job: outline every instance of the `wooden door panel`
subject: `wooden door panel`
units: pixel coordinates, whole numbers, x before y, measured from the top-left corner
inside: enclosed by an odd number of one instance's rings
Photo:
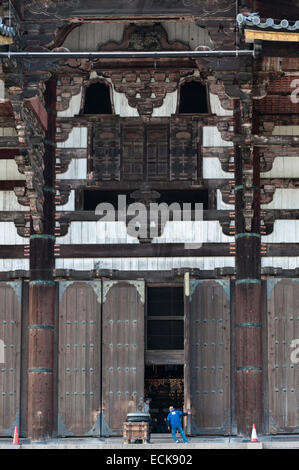
[[[299,360],[295,350],[298,349],[298,343],[293,343],[295,347],[292,347],[292,342],[299,339],[299,279],[269,279],[267,282],[267,303],[268,335],[268,376],[269,398],[269,429],[271,433],[294,433],[299,431]]]
[[[230,290],[229,281],[223,280],[219,281],[209,280],[202,281],[196,280],[190,280],[190,305],[189,309],[190,321],[190,337],[189,341],[190,355],[190,398],[192,414],[191,430],[192,434],[229,434],[231,418],[230,409]]]
[[[62,281],[59,286],[59,343],[58,366],[58,434],[62,436],[96,436],[100,434],[100,389],[101,357],[100,353],[101,333],[101,281]]]
[[[103,433],[107,435],[121,435],[123,431],[123,423],[128,412],[139,410],[143,406],[144,383],[144,281],[103,281],[103,372],[102,376],[103,398]]]
[[[13,436],[15,425],[19,426],[20,402],[20,394],[21,340],[21,305],[22,281],[15,281],[13,282],[0,282],[0,388],[1,392],[0,397],[0,436]]]

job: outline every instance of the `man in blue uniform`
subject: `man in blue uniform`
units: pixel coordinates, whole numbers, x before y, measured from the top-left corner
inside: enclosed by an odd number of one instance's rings
[[[172,436],[175,442],[179,444],[179,441],[176,436],[177,429],[180,433],[182,437],[184,442],[187,443],[188,441],[182,427],[181,417],[184,416],[191,414],[191,411],[188,411],[188,413],[183,413],[183,412],[179,410],[175,410],[173,406],[169,406],[169,413],[167,417],[168,429],[171,427]]]

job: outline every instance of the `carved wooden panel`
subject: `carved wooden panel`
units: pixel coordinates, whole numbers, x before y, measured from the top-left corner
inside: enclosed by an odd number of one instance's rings
[[[123,149],[123,176],[124,180],[135,181],[139,181],[143,179],[144,167],[144,126],[142,122],[138,119],[127,120],[123,125],[122,131]]]
[[[200,175],[199,155],[201,128],[195,116],[186,118],[153,118],[146,122],[138,118],[120,118],[116,117],[102,118],[94,124],[92,143],[92,166],[95,180],[100,181],[190,181],[197,181]]]
[[[197,180],[198,143],[199,138],[198,133],[198,122],[191,119],[173,118],[175,119],[170,120],[170,180]]]
[[[164,124],[149,124],[147,131],[147,149],[147,172],[148,180],[157,180],[159,181],[164,180],[168,180],[169,153],[168,138],[168,131],[169,127],[167,122]]]
[[[93,168],[94,174],[97,180],[104,181],[109,180],[109,181],[113,180],[120,181],[120,122],[118,118],[115,117],[110,119],[101,119],[94,125],[93,132],[93,140],[92,144],[93,156]]]

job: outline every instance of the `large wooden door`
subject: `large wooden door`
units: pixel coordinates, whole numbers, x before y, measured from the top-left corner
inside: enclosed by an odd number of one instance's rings
[[[103,318],[103,333],[102,356],[103,363],[102,384],[102,398],[103,416],[102,429],[104,435],[121,435],[123,431],[123,423],[128,412],[142,410],[144,387],[144,300],[145,290],[143,281],[103,281],[103,304],[102,308]]]
[[[268,358],[268,377],[269,399],[269,429],[271,433],[299,433],[299,279],[269,279],[267,283]]]
[[[101,411],[100,407],[101,361],[101,281],[62,281],[59,285],[59,343],[58,366],[58,436],[100,436]]]
[[[0,282],[0,392],[0,436],[12,436],[14,432],[14,427],[20,425],[19,419],[20,411],[20,380],[21,332],[21,311],[22,281],[17,281],[13,282]]]
[[[187,388],[185,398],[187,407],[191,404],[192,417],[191,422],[191,434],[196,435],[200,434],[209,435],[217,434],[224,435],[231,434],[230,377],[230,280],[191,280],[187,294],[189,298],[185,319],[188,326],[185,330],[187,336],[185,340],[185,351],[188,350],[189,362],[185,365],[186,383]]]

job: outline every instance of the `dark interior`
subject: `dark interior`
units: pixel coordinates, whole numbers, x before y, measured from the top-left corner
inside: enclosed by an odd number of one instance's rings
[[[147,350],[176,350],[184,348],[184,320],[148,320],[148,333]]]
[[[194,203],[203,203],[203,209],[208,209],[208,190],[164,190],[162,191],[158,190],[161,196],[156,202],[159,204],[163,202],[169,205],[173,203],[177,203],[181,204],[186,203],[192,203],[191,209],[195,210]],[[125,191],[121,190],[104,191],[106,190],[84,190],[83,205],[84,210],[92,211],[95,210],[98,204],[103,202],[110,203],[117,209],[118,201],[118,195],[124,194],[127,198],[127,205],[135,202],[136,201],[129,196],[134,190]]]
[[[181,85],[180,88],[179,113],[185,113],[183,114],[192,113],[203,114],[208,113],[207,94],[205,85],[203,85],[198,81],[190,81],[192,82],[187,82]]]
[[[149,287],[147,291],[147,304],[148,308],[147,313],[147,350],[173,350],[184,349],[184,300],[182,287]],[[177,317],[177,319],[172,318]]]
[[[111,103],[109,86],[108,86],[101,82],[97,82],[88,86],[85,93],[85,100],[83,114],[112,114],[112,108]]]
[[[180,316],[184,315],[183,294],[183,287],[153,287],[155,288],[148,287],[148,308],[147,312],[148,316]]]
[[[164,433],[169,432],[165,421],[169,411],[169,406],[173,406],[177,409],[183,410],[184,402],[184,390],[183,369],[183,365],[149,365],[145,367],[145,398],[151,398],[150,408],[151,418],[151,432],[156,433]]]

